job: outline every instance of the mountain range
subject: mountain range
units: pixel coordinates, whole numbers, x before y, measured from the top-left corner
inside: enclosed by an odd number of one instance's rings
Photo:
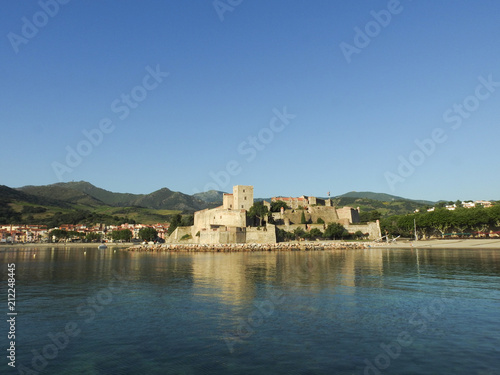
[[[5,186],[0,186],[0,224],[15,221],[22,221],[26,223],[45,222],[52,224],[56,223],[63,219],[76,221],[78,217],[85,217],[89,220],[101,220],[108,223],[110,220],[149,223],[169,220],[172,214],[180,213],[189,214],[202,209],[215,207],[222,204],[223,191],[211,191],[189,195],[163,188],[148,194],[115,193],[95,186],[88,182],[78,181],[39,186],[26,186],[18,188],[12,188]],[[387,194],[370,192],[350,192],[332,198],[334,206],[347,206],[360,207],[363,212],[377,210],[384,216],[409,213],[425,205],[431,205],[435,202],[425,201],[417,201]],[[264,199],[269,200],[269,198],[255,198],[256,202]],[[71,215],[76,211],[81,212],[79,216]]]

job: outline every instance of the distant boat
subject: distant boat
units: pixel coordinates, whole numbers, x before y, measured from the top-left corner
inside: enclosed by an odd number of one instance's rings
[[[108,249],[107,248],[106,243],[105,245],[104,243],[98,246],[99,251],[100,250]]]

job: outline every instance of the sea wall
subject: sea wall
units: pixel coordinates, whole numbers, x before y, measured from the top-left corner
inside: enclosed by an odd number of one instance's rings
[[[356,224],[346,225],[344,226],[349,233],[355,233],[360,230],[363,234],[368,234],[368,238],[371,240],[381,239],[381,231],[379,222],[378,220],[375,222],[370,222],[366,224]]]
[[[344,249],[367,249],[375,246],[376,244],[372,242],[335,242],[288,242],[261,244],[254,243],[240,244],[167,244],[145,245],[138,245],[130,247],[125,250],[135,252],[243,252],[266,251],[320,251]]]

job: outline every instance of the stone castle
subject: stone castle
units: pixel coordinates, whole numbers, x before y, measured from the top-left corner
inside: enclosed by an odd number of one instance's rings
[[[304,196],[296,198],[288,197],[273,197],[271,201],[284,201],[290,208],[272,214],[274,225],[266,221],[262,227],[251,226],[247,219],[247,211],[254,205],[254,186],[242,185],[235,185],[232,194],[223,194],[223,205],[213,209],[205,209],[194,213],[194,225],[187,227],[179,227],[168,237],[168,242],[173,243],[183,242],[188,243],[213,244],[228,243],[276,243],[276,229],[279,228],[288,231],[292,231],[296,228],[300,227],[307,231],[313,228],[317,228],[323,231],[329,223],[337,222],[342,224],[351,234],[360,231],[367,234],[370,239],[381,238],[380,227],[378,222],[363,224],[359,224],[359,209],[349,207],[337,208],[333,206],[331,200]],[[320,218],[325,224],[300,224],[303,212],[308,223],[317,223]],[[272,203],[264,201],[264,203],[269,209]]]

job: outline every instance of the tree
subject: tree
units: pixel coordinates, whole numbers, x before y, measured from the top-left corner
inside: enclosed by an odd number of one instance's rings
[[[312,228],[309,232],[309,238],[311,239],[315,239],[319,238],[323,236],[323,233],[317,228]]]
[[[152,241],[156,239],[158,235],[157,231],[153,228],[149,227],[143,227],[145,228],[141,228],[138,233],[139,238],[145,241]]]
[[[278,201],[271,202],[270,211],[273,212],[280,212],[281,208],[288,209],[290,208],[285,202],[281,200],[276,200]]]
[[[360,214],[360,221],[363,222],[370,222],[375,221],[381,219],[382,215],[378,210],[373,210],[369,211],[362,211]]]
[[[357,239],[362,239],[366,236],[362,233],[364,232],[362,232],[358,230],[358,231],[355,232],[354,235]]]
[[[317,222],[317,224],[324,224],[325,222],[322,218],[318,217]]]
[[[93,232],[91,232],[87,234],[85,238],[87,242],[101,241],[102,235],[99,233]]]
[[[259,218],[259,226],[262,226],[262,223],[263,219],[268,217],[269,213],[268,207],[264,205],[265,204],[261,201],[262,202],[255,202],[252,207],[248,210],[247,214],[250,219],[255,220],[255,218]]]
[[[169,228],[168,227],[167,234],[169,235],[174,232],[177,227],[180,226],[181,226],[182,220],[182,216],[179,214],[177,214],[172,217]]]
[[[122,229],[124,230],[120,230],[112,231],[111,236],[114,241],[123,241],[128,242],[131,240],[132,236],[132,232],[128,229]]]
[[[276,236],[278,242],[289,241],[295,239],[295,237],[294,233],[285,231],[284,229],[277,228]]]
[[[301,224],[305,224],[307,223],[304,211],[303,210],[301,214],[301,218],[300,221],[301,219]]]
[[[297,240],[300,240],[302,238],[307,238],[308,236],[307,232],[305,232],[305,230],[300,227],[297,227],[293,232],[294,235]]]
[[[179,226],[192,226],[194,223],[194,215],[187,215],[183,217],[182,217],[181,221],[181,225]]]
[[[55,229],[51,231],[49,236],[50,238],[55,237],[58,242],[60,239],[64,239],[68,238],[68,232],[65,230],[57,229]]]
[[[339,223],[329,223],[323,235],[323,237],[329,239],[335,239],[343,237],[348,233],[344,227]]]

